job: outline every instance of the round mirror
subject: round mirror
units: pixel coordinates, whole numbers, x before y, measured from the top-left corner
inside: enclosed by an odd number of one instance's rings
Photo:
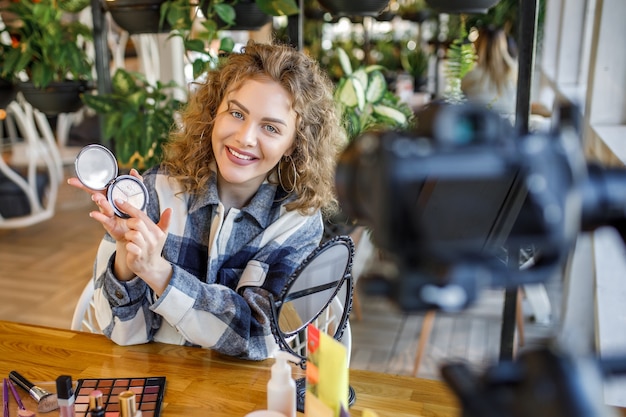
[[[80,181],[87,187],[93,190],[104,190],[117,175],[118,171],[118,166],[114,155],[108,149],[103,146],[94,144],[83,147],[75,159],[75,168],[76,174]]]
[[[148,192],[142,181],[137,178],[130,175],[125,175],[117,176],[118,172],[117,160],[112,152],[107,148],[101,145],[95,144],[84,146],[77,156],[75,162],[75,168],[76,174],[81,183],[90,189],[99,191],[107,189],[107,199],[111,204],[116,215],[123,218],[130,217],[116,203],[116,201],[124,201],[141,210],[144,210],[148,202]]]
[[[281,350],[287,351],[300,359],[299,365],[305,369],[307,354],[306,334],[308,325],[312,324],[322,331],[330,335],[336,340],[340,341],[347,325],[352,302],[353,283],[351,273],[354,245],[350,236],[339,236],[325,242],[315,249],[291,276],[277,300],[272,302],[272,330]],[[305,379],[296,380],[297,388],[297,409],[304,413]],[[349,405],[355,402],[355,391],[350,386],[349,395]]]
[[[288,348],[291,344],[287,342],[297,335],[306,331],[307,324],[314,323],[327,310],[332,308],[331,303],[336,296],[343,312],[339,316],[335,315],[333,325],[329,327],[330,333],[335,339],[339,340],[347,322],[352,294],[351,265],[354,250],[352,240],[346,236],[339,236],[322,244],[313,252],[309,256],[291,276],[288,281],[278,300],[274,303],[278,337]],[[299,357],[307,357],[295,352]]]
[[[334,296],[338,294],[341,286],[345,286],[346,277],[350,272],[352,248],[346,239],[337,239],[319,247],[301,266],[291,277],[282,295],[278,309],[278,326],[281,333],[288,337],[304,329],[307,325],[315,320],[329,304]],[[346,305],[348,300],[344,299],[342,304]]]

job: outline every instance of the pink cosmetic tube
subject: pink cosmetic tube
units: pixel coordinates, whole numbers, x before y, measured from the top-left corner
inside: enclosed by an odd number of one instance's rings
[[[75,398],[72,385],[72,380],[71,376],[65,375],[61,375],[56,379],[56,383],[58,402],[60,414],[59,413],[60,417],[75,417]]]

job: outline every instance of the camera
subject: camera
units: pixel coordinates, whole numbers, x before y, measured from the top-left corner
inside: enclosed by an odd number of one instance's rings
[[[493,111],[470,103],[457,105],[434,103],[416,115],[417,127],[410,131],[368,132],[355,139],[340,156],[336,174],[336,187],[342,211],[350,218],[371,229],[374,243],[393,260],[398,273],[368,283],[369,291],[387,294],[406,312],[437,308],[451,311],[463,309],[473,302],[482,287],[515,287],[524,284],[543,282],[560,271],[580,231],[610,224],[621,230],[626,206],[626,176],[623,170],[607,169],[585,162],[574,106],[561,105],[555,125],[559,127],[549,131],[524,134],[517,133],[509,121]],[[520,251],[533,254],[532,267],[520,268]]]
[[[411,131],[368,132],[356,139],[342,153],[337,167],[336,187],[341,208],[346,216],[371,229],[374,242],[392,261],[394,273],[364,282],[367,292],[389,296],[402,310],[410,312],[431,309],[460,310],[472,303],[483,286],[512,288],[525,284],[542,282],[559,273],[580,232],[603,226],[613,226],[626,242],[626,171],[621,168],[607,168],[585,161],[578,127],[576,107],[568,104],[559,105],[551,131],[522,134],[515,131],[509,121],[489,110],[469,103],[457,105],[435,103],[417,114],[417,128]],[[442,377],[459,399],[465,416],[494,416],[606,417],[615,415],[603,403],[599,389],[604,378],[626,374],[626,358],[576,358],[552,346],[522,353],[515,361],[503,361],[486,369],[483,375],[477,376],[465,364],[453,362],[441,365]],[[521,254],[529,254],[531,262],[521,263]]]

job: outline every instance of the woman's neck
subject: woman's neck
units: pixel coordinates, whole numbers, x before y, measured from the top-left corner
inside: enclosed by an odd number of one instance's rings
[[[217,187],[220,200],[225,209],[226,214],[230,208],[235,208],[240,209],[246,206],[257,192],[260,185],[252,184],[233,184],[226,181],[218,173],[217,180]]]

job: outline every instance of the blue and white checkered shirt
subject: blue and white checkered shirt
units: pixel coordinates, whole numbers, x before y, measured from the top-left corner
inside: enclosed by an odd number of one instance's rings
[[[210,180],[208,192],[204,195],[190,195],[182,192],[179,184],[160,170],[152,169],[144,174],[144,182],[149,191],[148,216],[156,222],[165,208],[172,207],[173,213],[163,254],[173,267],[173,273],[168,286],[160,297],[156,297],[146,283],[138,277],[126,282],[118,281],[112,273],[115,243],[107,234],[102,241],[94,267],[96,315],[99,324],[105,334],[118,344],[127,345],[153,341],[206,347],[228,355],[257,360],[268,358],[276,347],[271,331],[269,294],[277,296],[291,273],[319,245],[323,232],[321,212],[306,217],[295,211],[286,211],[285,204],[289,201],[280,188],[265,182],[247,206],[241,209],[231,208],[226,214],[218,196],[215,175]]]

